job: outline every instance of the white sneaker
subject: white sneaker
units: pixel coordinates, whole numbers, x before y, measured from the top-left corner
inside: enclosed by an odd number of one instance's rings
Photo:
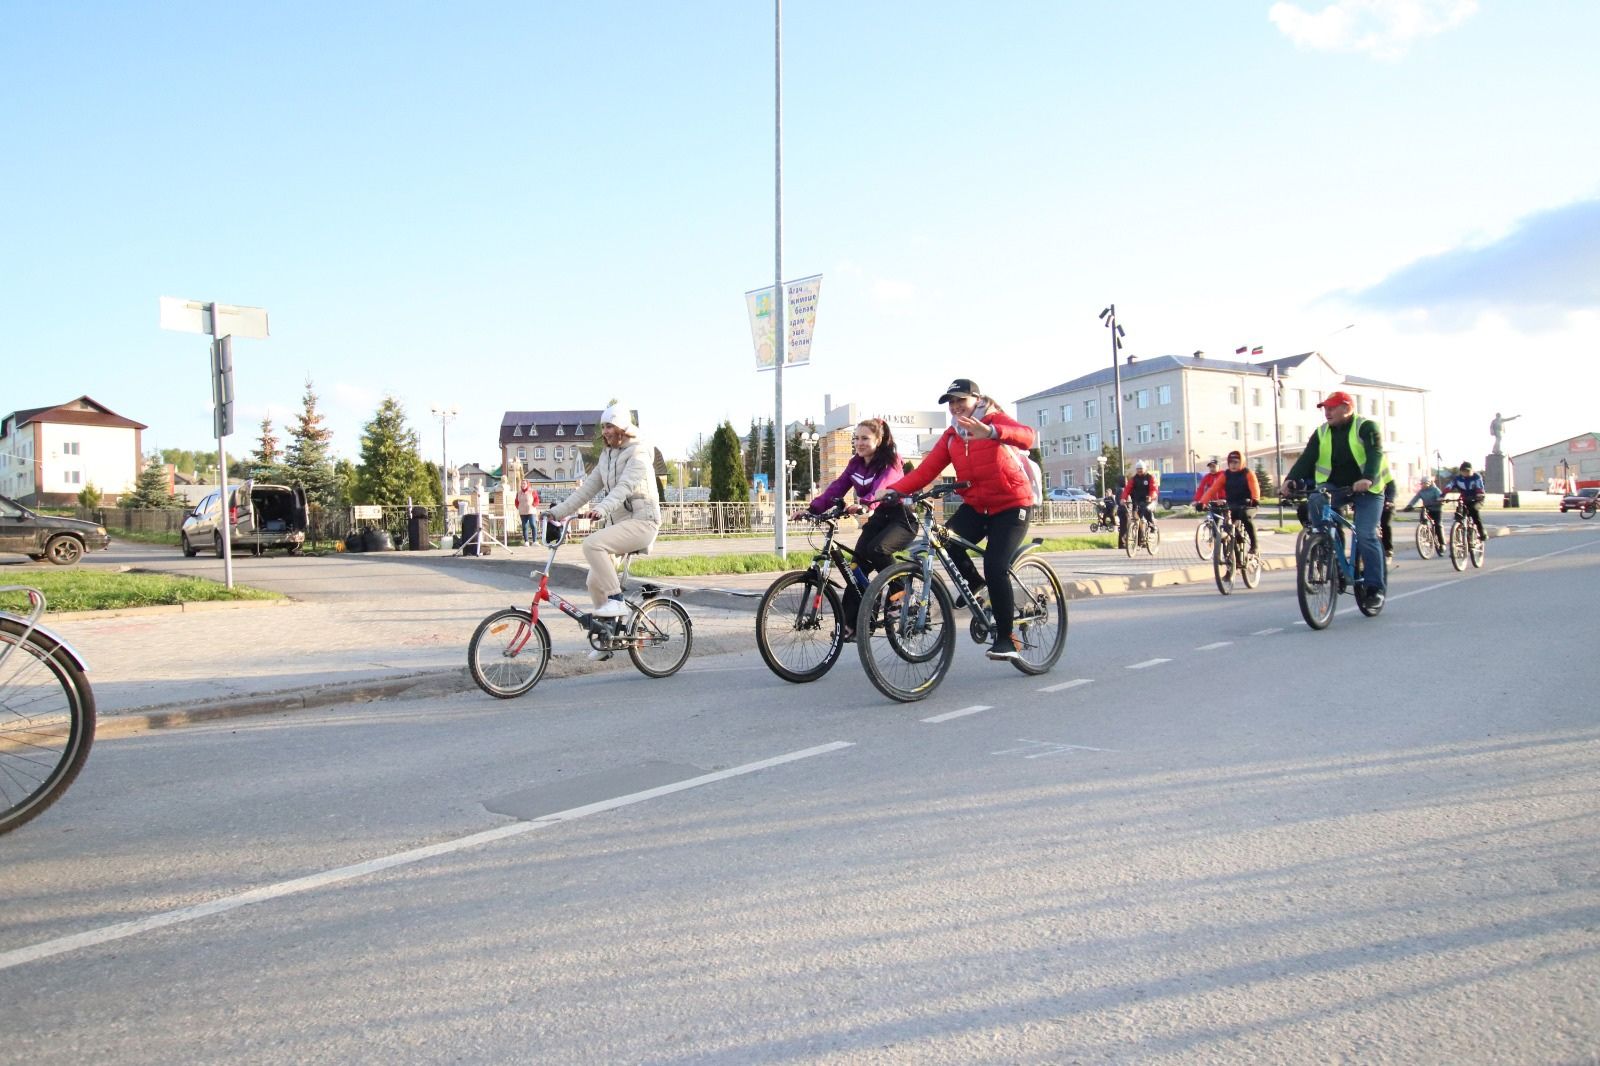
[[[604,603],[593,608],[590,613],[596,617],[621,617],[626,615],[628,611],[626,604],[621,599],[609,599]]]
[[[588,660],[594,662],[606,661],[612,658],[613,653],[609,651],[596,650],[588,651],[587,656]]]

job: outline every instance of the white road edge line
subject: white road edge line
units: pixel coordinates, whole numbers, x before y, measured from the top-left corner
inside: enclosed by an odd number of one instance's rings
[[[1257,636],[1272,635],[1283,631],[1283,627],[1271,627],[1261,630],[1255,631],[1250,635]]]
[[[1156,658],[1137,663],[1128,665],[1125,669],[1134,670],[1142,669],[1170,662],[1172,660],[1168,658]]]
[[[1582,544],[1574,545],[1541,555],[1483,568],[1482,574],[1496,573],[1591,546],[1588,542]],[[1462,576],[1420,588],[1397,594],[1386,596],[1386,604],[1418,595],[1456,585],[1471,579],[1470,572],[1464,572]],[[1359,609],[1352,603],[1338,612],[1343,614]]]
[[[1087,678],[1077,678],[1068,681],[1059,683],[1044,687],[1038,690],[1047,693],[1051,693],[1066,690],[1088,684],[1092,683],[1093,679]]]
[[[1200,646],[1194,649],[1196,651],[1209,651],[1218,649],[1232,645],[1233,641],[1219,641]]]
[[[984,712],[993,708],[988,705],[975,705],[970,707],[937,715],[922,719],[923,723],[938,723],[973,714]]]
[[[303,892],[547,828],[551,826],[739,776],[854,746],[854,742],[834,742],[624,795],[450,840],[262,887],[212,901],[79,933],[0,953],[0,971],[45,958]]]

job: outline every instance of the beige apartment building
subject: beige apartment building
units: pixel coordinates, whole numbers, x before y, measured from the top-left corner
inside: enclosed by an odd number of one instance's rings
[[[1204,470],[1206,461],[1238,448],[1249,463],[1276,474],[1276,453],[1281,450],[1282,470],[1288,470],[1324,418],[1317,404],[1329,391],[1350,392],[1361,415],[1379,421],[1394,475],[1402,488],[1414,484],[1431,463],[1425,389],[1343,373],[1318,351],[1262,362],[1215,359],[1198,351],[1192,356],[1129,357],[1121,372],[1121,400],[1128,466],[1141,459],[1164,473]],[[1092,486],[1102,445],[1116,445],[1117,400],[1112,368],[1107,367],[1017,400],[1016,416],[1036,428],[1048,487]],[[1274,402],[1274,375],[1281,391]]]

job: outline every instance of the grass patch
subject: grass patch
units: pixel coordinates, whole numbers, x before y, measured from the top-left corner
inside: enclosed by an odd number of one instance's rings
[[[230,590],[221,583],[198,577],[178,577],[148,573],[115,573],[80,570],[48,571],[31,570],[19,582],[39,589],[45,594],[49,611],[107,610],[130,607],[179,604],[192,602],[283,599],[281,594],[240,586]],[[26,594],[20,593],[0,593],[0,607],[25,613],[28,609]]]
[[[790,551],[784,560],[772,552],[653,558],[635,561],[630,573],[637,577],[681,577],[751,573],[773,573],[808,568],[814,556],[813,551]],[[1115,548],[1117,539],[1112,533],[1045,539],[1042,551],[1055,552]]]
[[[110,529],[109,533],[113,542],[120,541],[135,543],[172,546],[177,548],[180,544],[180,534],[176,532],[139,531]]]

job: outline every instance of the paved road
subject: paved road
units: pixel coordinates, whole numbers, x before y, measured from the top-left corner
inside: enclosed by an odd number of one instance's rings
[[[1300,626],[1286,573],[1226,601],[1204,584],[1075,603],[1068,657],[1052,675],[1029,679],[964,645],[947,684],[922,705],[883,702],[849,660],[811,687],[776,681],[750,649],[696,657],[677,678],[651,682],[627,670],[559,680],[507,705],[471,693],[306,712],[106,740],[57,809],[0,842],[0,992],[9,1006],[0,1062],[342,1061],[749,1062],[1580,1062],[1600,1057],[1600,809],[1593,784],[1600,739],[1592,701],[1572,697],[1569,677],[1591,659],[1600,536],[1583,532],[1496,539],[1485,572],[1403,565],[1380,620],[1343,612],[1323,634]]]

